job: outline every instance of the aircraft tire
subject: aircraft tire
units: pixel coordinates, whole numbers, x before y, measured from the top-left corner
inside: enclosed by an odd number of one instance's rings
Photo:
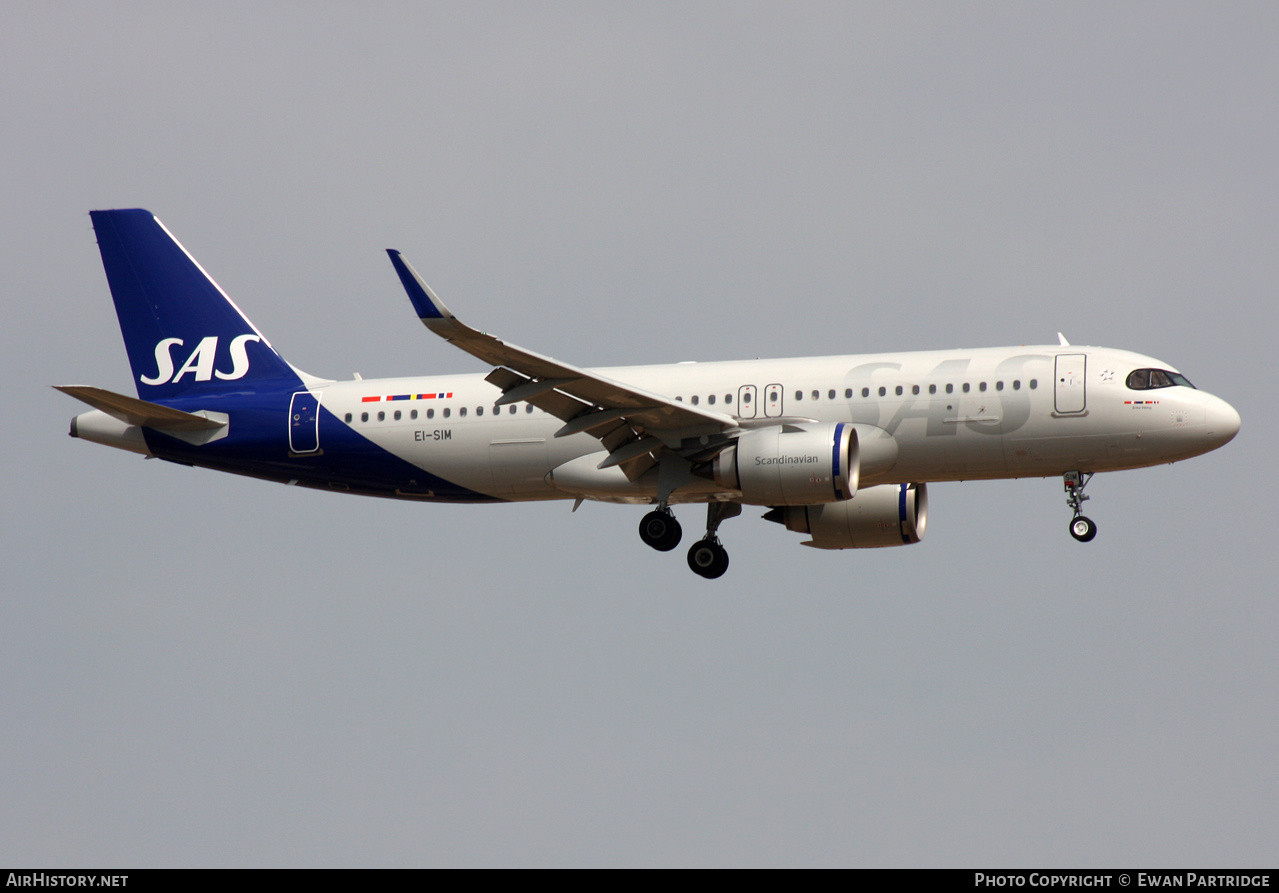
[[[729,558],[726,550],[718,543],[712,540],[703,539],[694,544],[688,552],[688,562],[690,569],[704,578],[713,579],[720,577],[726,572],[729,564]]]
[[[1090,519],[1081,515],[1072,520],[1069,527],[1071,535],[1078,541],[1083,542],[1089,542],[1097,535],[1097,525]]]
[[[670,512],[655,510],[645,515],[640,524],[639,529],[640,536],[643,542],[656,550],[665,552],[674,549],[679,543],[682,537],[682,529],[676,518]]]

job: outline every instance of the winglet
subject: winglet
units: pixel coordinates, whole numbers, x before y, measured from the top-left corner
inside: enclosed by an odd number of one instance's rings
[[[1070,346],[1069,342],[1061,332],[1057,332],[1060,346]]]
[[[402,257],[401,253],[394,249],[387,249],[388,255],[420,319],[429,325],[429,320],[453,319],[453,315],[415,271]]]

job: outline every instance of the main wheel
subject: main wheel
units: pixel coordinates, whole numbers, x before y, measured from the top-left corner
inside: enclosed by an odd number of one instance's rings
[[[682,536],[682,529],[675,517],[668,511],[655,510],[645,515],[640,524],[639,529],[640,536],[644,543],[659,551],[670,551],[678,545]]]
[[[1090,519],[1081,515],[1073,519],[1070,524],[1070,533],[1077,540],[1081,542],[1089,542],[1097,535],[1097,525]]]
[[[712,540],[703,539],[694,544],[688,552],[688,562],[690,569],[701,576],[710,579],[718,578],[726,572],[729,564],[729,559],[726,550],[718,543]]]

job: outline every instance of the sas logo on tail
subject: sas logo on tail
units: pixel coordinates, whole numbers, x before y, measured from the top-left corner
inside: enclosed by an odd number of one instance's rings
[[[152,386],[178,382],[188,373],[194,374],[194,381],[210,381],[214,376],[221,380],[234,380],[242,378],[250,369],[246,346],[249,341],[260,342],[262,337],[252,334],[238,335],[230,342],[229,350],[232,367],[228,373],[214,368],[218,342],[218,336],[209,336],[202,339],[175,374],[171,349],[175,346],[183,346],[183,340],[178,338],[166,338],[157,343],[155,350],[157,372],[154,377],[140,376],[140,382]]]

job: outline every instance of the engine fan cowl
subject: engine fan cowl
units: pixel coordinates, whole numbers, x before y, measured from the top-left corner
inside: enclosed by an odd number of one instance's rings
[[[802,544],[824,549],[875,548],[918,543],[924,536],[927,519],[927,489],[925,483],[880,485],[859,490],[853,500],[819,505],[777,507],[763,516],[768,520],[783,524],[792,531],[811,534],[812,539]]]
[[[747,431],[714,458],[713,477],[718,485],[741,492],[743,502],[756,505],[791,506],[830,503],[851,499],[857,491],[860,472],[860,459],[857,433],[852,425],[844,423],[790,424]]]

